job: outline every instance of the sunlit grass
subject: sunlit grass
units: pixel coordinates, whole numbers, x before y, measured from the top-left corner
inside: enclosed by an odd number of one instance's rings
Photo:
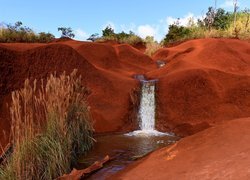
[[[37,81],[31,84],[28,79],[25,81],[24,88],[12,93],[12,102],[10,110],[12,120],[11,133],[11,143],[13,147],[13,152],[7,162],[0,167],[0,179],[53,179],[65,173],[68,173],[77,161],[77,157],[90,149],[93,143],[92,134],[93,131],[91,123],[91,117],[89,113],[89,109],[86,103],[86,98],[88,94],[88,90],[81,85],[81,77],[76,77],[76,70],[69,76],[62,74],[59,78],[52,74],[47,80],[46,86],[42,84],[40,89],[36,88]]]

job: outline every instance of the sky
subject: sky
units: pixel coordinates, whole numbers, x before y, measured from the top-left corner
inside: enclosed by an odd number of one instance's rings
[[[117,32],[123,31],[128,32],[131,30],[141,37],[154,36],[157,41],[163,39],[168,30],[168,26],[179,18],[182,25],[186,25],[190,16],[195,20],[204,16],[209,6],[215,6],[215,0],[148,0],[67,0],[0,0],[0,23],[14,23],[17,21],[21,21],[25,25],[37,32],[49,32],[58,37],[60,36],[60,32],[56,31],[58,27],[71,27],[76,35],[75,39],[81,40],[85,40],[92,34],[97,33],[101,35],[104,28],[109,25]],[[217,0],[217,8],[221,7],[229,11],[233,11],[233,0]],[[250,0],[238,0],[240,9],[250,8]]]

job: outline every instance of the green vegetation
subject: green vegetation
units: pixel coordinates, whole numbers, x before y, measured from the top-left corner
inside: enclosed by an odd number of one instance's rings
[[[188,28],[183,26],[176,25],[178,24],[174,24],[169,26],[169,31],[164,40],[165,45],[166,44],[169,43],[173,43],[179,40],[187,39],[187,38],[191,36],[189,35],[193,32]]]
[[[64,27],[60,27],[59,26],[58,31],[61,31],[61,38],[74,38],[75,36],[75,34],[74,34],[72,29],[69,27],[68,28]]]
[[[113,28],[111,26],[107,26],[106,28],[102,30],[102,36],[100,37],[98,37],[98,34],[93,34],[87,39],[89,40],[98,42],[107,41],[115,41],[119,43],[126,43],[131,45],[135,45],[141,43],[145,44],[144,43],[144,40],[133,32],[131,30],[129,33],[125,33],[123,30],[121,33],[115,33]]]
[[[0,42],[5,42],[9,43],[14,42],[27,42],[31,43],[38,42],[44,43],[52,41],[55,37],[50,33],[40,32],[42,33],[36,34],[31,28],[24,26],[23,26],[22,22],[18,21],[13,25],[9,24],[0,26]]]
[[[157,41],[155,41],[153,36],[147,36],[144,41],[145,41],[146,47],[145,53],[146,55],[151,56],[159,49],[163,47],[161,43],[160,45]]]
[[[179,42],[191,39],[204,38],[236,38],[245,39],[250,37],[250,25],[249,27],[250,19],[250,11],[247,9],[243,11],[239,12],[233,12],[227,12],[223,9],[219,8],[220,9],[216,9],[209,7],[204,19],[199,19],[197,23],[192,19],[190,19],[188,25],[184,26],[180,25],[179,20],[173,24],[169,25],[169,31],[166,35],[162,42],[165,46],[172,43]]]
[[[69,76],[62,74],[59,78],[52,74],[47,80],[46,86],[41,80],[41,90],[37,89],[36,84],[36,79],[33,84],[26,80],[23,89],[12,93],[12,102],[10,110],[12,120],[11,135],[11,143],[13,147],[13,152],[4,164],[0,168],[0,179],[22,180],[37,179],[53,179],[66,173],[68,174],[77,161],[77,157],[90,149],[93,144],[91,118],[89,113],[89,109],[86,103],[86,98],[89,93],[88,90],[81,85],[81,77],[76,77],[76,70]]]

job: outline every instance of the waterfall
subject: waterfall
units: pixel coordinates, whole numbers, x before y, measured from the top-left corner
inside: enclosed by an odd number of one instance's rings
[[[141,97],[139,110],[139,114],[138,114],[140,122],[140,129],[143,131],[150,131],[154,130],[155,126],[155,111],[156,107],[155,100],[155,85],[156,81],[155,80],[147,81],[143,80],[141,81],[142,85],[141,92]]]
[[[156,112],[155,113],[156,107],[156,99],[155,95],[156,85],[157,80],[146,80],[144,76],[142,75],[136,75],[135,78],[141,82],[141,96],[139,110],[138,114],[139,126],[140,130],[137,130],[127,134],[131,136],[136,135],[151,135],[155,136],[168,135],[168,133],[163,133],[156,130],[155,129],[155,120],[156,120],[155,116]]]

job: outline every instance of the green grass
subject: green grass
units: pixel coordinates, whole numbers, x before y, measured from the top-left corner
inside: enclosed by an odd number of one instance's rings
[[[36,81],[31,85],[27,79],[23,89],[12,93],[12,104],[10,108],[12,120],[11,134],[12,144],[14,149],[12,154],[5,164],[0,167],[0,179],[15,179],[20,180],[25,179],[53,179],[62,175],[70,172],[71,168],[77,163],[77,158],[92,147],[93,141],[92,135],[93,129],[91,123],[91,117],[89,113],[89,109],[86,103],[86,98],[88,94],[88,90],[81,85],[81,78],[76,76],[76,70],[69,77],[64,74],[59,77],[52,75],[48,78],[45,86],[38,90],[36,87]]]

